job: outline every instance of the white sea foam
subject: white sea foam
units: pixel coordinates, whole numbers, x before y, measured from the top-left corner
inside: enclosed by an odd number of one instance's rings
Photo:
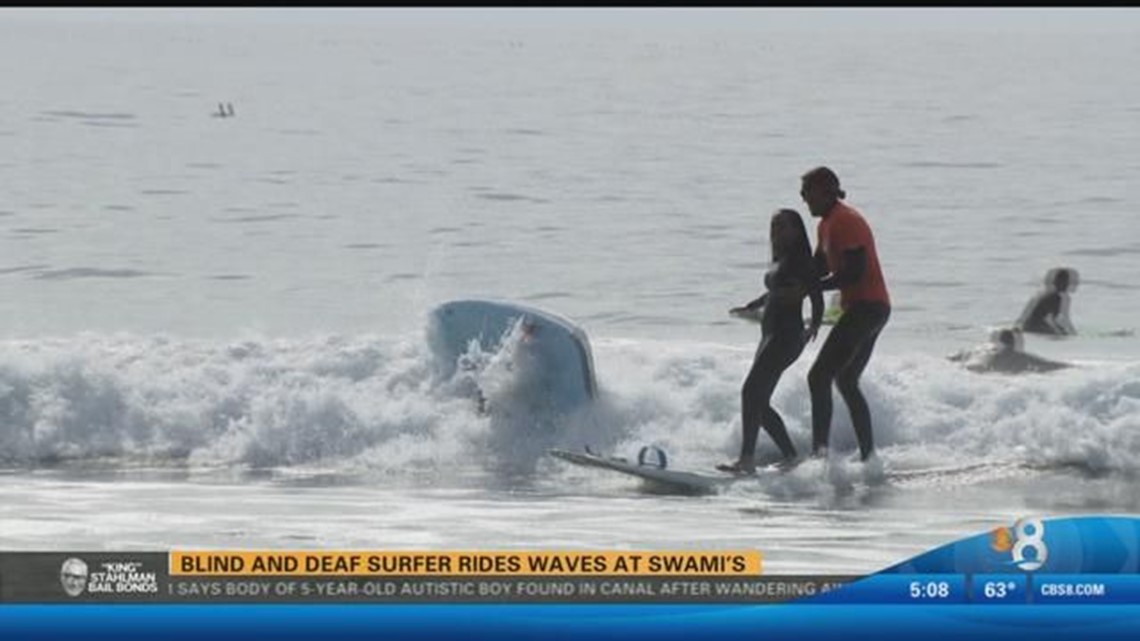
[[[500,461],[532,468],[549,446],[587,446],[630,454],[643,444],[656,444],[670,453],[673,466],[703,469],[734,454],[739,442],[740,386],[752,355],[739,348],[708,343],[594,340],[601,395],[596,405],[571,416],[548,416],[532,405],[526,381],[534,374],[511,354],[491,355],[478,380],[488,398],[488,414],[449,385],[433,380],[427,350],[418,337],[327,337],[308,340],[256,339],[225,343],[120,335],[0,343],[0,452],[9,465],[102,457],[212,465],[283,467],[312,464],[361,467],[387,473],[411,466],[442,467]],[[1092,472],[1131,474],[1140,464],[1140,365],[1112,363],[1020,376],[975,374],[946,360],[922,355],[876,355],[861,384],[872,411],[877,447],[891,470],[1000,461],[1043,467],[1078,466]],[[815,351],[810,350],[784,374],[773,400],[800,452],[809,451],[811,411],[805,375]],[[834,457],[851,457],[856,447],[845,406],[836,394],[831,443]],[[760,457],[774,459],[776,450],[762,433]]]

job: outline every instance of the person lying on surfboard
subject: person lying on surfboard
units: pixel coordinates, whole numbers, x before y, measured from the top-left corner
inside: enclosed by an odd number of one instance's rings
[[[761,316],[762,337],[741,391],[742,444],[739,458],[735,462],[718,465],[718,470],[749,475],[755,471],[755,451],[759,428],[763,427],[779,448],[786,462],[796,461],[797,452],[789,437],[782,418],[771,406],[771,398],[781,375],[801,354],[807,342],[815,338],[821,323],[823,311],[823,299],[805,225],[799,213],[791,209],[781,209],[772,214],[769,233],[771,256],[771,263],[764,277],[766,293],[743,306],[731,309],[729,314],[738,315],[759,312]],[[812,300],[811,324],[805,329],[802,313],[802,303],[806,295]]]
[[[1023,351],[1023,336],[1018,328],[1000,330],[992,337],[991,344],[970,350],[964,350],[947,358],[952,361],[963,363],[965,368],[974,372],[993,372],[1011,374],[1038,372],[1047,372],[1071,367],[1070,364],[1053,361]]]

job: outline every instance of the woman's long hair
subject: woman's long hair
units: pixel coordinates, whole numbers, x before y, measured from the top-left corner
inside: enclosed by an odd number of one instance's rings
[[[795,274],[810,279],[814,277],[814,267],[812,259],[812,252],[805,225],[801,215],[794,209],[779,209],[772,215],[772,226],[779,218],[785,225],[789,225],[795,229],[794,240],[789,243],[783,242],[781,237],[770,229],[770,241],[772,258],[773,262],[786,262]]]

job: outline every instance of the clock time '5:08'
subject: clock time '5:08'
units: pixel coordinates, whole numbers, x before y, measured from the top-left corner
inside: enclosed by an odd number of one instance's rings
[[[914,581],[909,583],[909,596],[913,599],[925,599],[946,598],[950,596],[950,583],[943,581],[922,582]]]

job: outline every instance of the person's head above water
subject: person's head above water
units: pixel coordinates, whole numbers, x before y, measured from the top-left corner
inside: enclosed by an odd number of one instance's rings
[[[1065,268],[1056,268],[1049,270],[1046,276],[1046,286],[1058,292],[1064,292],[1068,291],[1075,286],[1075,275],[1071,269]]]
[[[1023,339],[1019,330],[1015,329],[1006,328],[998,331],[994,337],[994,342],[1005,351],[1021,351],[1023,343]]]
[[[810,260],[811,254],[811,249],[805,225],[801,216],[795,209],[779,209],[772,214],[769,233],[772,261],[778,261],[787,258],[795,260]]]
[[[998,341],[1004,348],[1013,349],[1015,346],[1015,340],[1013,330],[1006,329],[999,332]]]
[[[846,194],[840,186],[839,178],[831,169],[825,166],[820,166],[809,171],[801,177],[802,183],[800,194],[813,216],[820,217],[827,215],[839,200],[845,198]]]

